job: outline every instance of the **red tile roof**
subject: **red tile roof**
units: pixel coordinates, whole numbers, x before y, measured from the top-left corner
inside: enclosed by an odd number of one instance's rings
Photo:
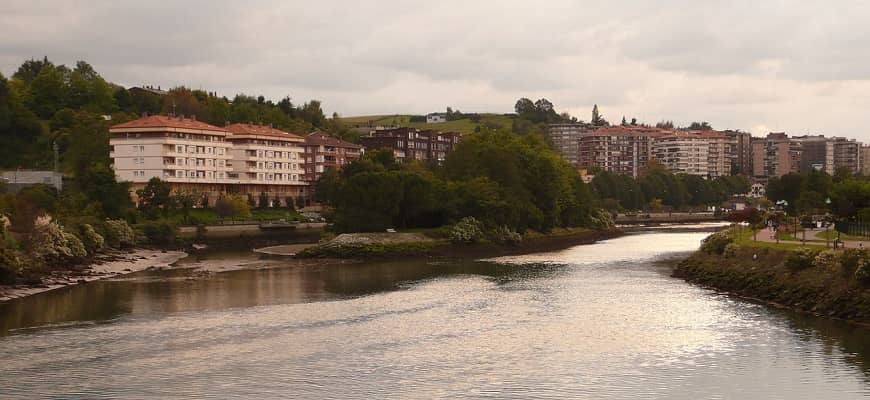
[[[223,128],[217,127],[195,119],[162,115],[151,115],[134,120],[114,125],[110,129],[148,128],[178,128],[198,130],[205,130],[223,132],[228,132]]]
[[[234,135],[252,135],[269,136],[279,138],[288,139],[296,141],[303,141],[303,137],[268,126],[242,123],[238,123],[232,124],[225,128]]]
[[[306,145],[319,145],[334,146],[338,147],[362,149],[363,147],[359,145],[341,140],[332,136],[325,132],[318,131],[308,134],[305,138]]]

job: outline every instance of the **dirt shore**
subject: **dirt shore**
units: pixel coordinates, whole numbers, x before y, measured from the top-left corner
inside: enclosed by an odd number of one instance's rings
[[[43,278],[43,283],[36,285],[12,285],[6,286],[0,285],[0,302],[19,298],[63,287],[140,271],[152,268],[166,268],[180,259],[186,257],[187,253],[180,251],[167,251],[143,249],[136,249],[128,252],[114,252],[100,255],[91,264],[70,270],[54,272],[50,275]]]

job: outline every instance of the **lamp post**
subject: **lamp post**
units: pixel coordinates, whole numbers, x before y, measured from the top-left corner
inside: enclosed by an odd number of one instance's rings
[[[826,217],[825,225],[825,229],[826,247],[830,247],[830,239],[829,232],[830,224],[828,220],[829,218]],[[831,201],[829,197],[828,196],[825,201],[826,204],[829,208]]]

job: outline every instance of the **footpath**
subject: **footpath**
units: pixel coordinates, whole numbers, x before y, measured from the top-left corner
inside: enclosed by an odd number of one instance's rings
[[[827,244],[828,247],[833,247],[834,243],[834,240],[826,241],[817,237],[816,235],[826,230],[812,229],[805,231],[806,241],[783,240],[781,239],[777,241],[774,231],[765,229],[758,232],[757,239],[760,241],[775,243],[784,243],[801,245],[802,244],[821,245],[823,246]],[[870,246],[870,238],[865,241],[855,240],[842,240],[841,243],[843,248],[865,248]],[[797,233],[796,237],[802,237],[805,233]]]

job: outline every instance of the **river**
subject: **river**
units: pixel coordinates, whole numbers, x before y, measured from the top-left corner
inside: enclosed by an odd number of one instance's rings
[[[579,399],[665,398],[670,399],[731,398],[847,399],[870,396],[868,358],[870,341],[867,329],[839,322],[793,313],[715,293],[670,277],[672,263],[697,248],[703,232],[644,232],[556,252],[476,261],[428,262],[422,259],[399,262],[280,268],[282,260],[260,260],[251,253],[215,253],[186,261],[190,267],[206,263],[257,264],[258,269],[202,274],[190,269],[152,271],[61,289],[0,305],[0,399],[62,398],[333,398],[552,398]]]

